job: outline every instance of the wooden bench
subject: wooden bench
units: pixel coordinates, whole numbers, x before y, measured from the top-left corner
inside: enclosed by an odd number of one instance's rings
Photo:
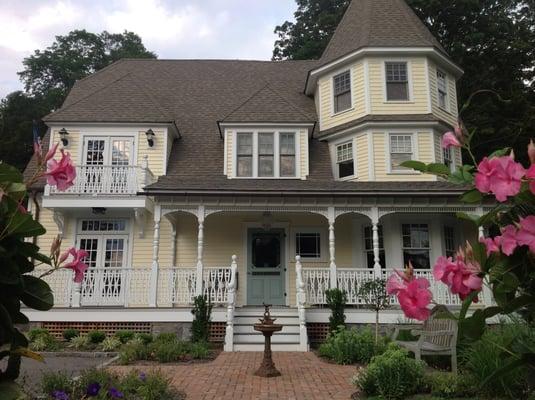
[[[413,336],[417,336],[420,338],[416,341],[396,341],[401,327],[396,327],[392,339],[400,346],[415,354],[416,360],[421,360],[421,355],[450,355],[452,372],[457,374],[457,334],[458,330],[456,321],[449,319],[444,319],[434,318],[433,314],[423,325],[421,329],[414,329],[410,331]]]

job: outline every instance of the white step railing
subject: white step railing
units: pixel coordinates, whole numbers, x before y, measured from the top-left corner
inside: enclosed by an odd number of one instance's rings
[[[224,350],[231,353],[234,349],[234,316],[236,304],[237,293],[237,256],[233,254],[230,269],[230,279],[227,288],[227,322],[225,336]]]
[[[153,183],[154,179],[153,175],[147,167],[126,165],[122,166],[83,165],[76,167],[76,178],[73,186],[65,191],[60,191],[54,186],[47,186],[47,194],[76,194],[97,195],[101,194],[108,195],[133,195],[142,190],[144,186]]]
[[[348,268],[337,268],[337,280],[338,288],[346,292],[347,300],[347,304],[354,305],[361,305],[365,302],[358,295],[360,288],[363,283],[374,279],[374,269]]]
[[[296,257],[296,304],[298,313],[299,325],[299,351],[309,351],[308,336],[306,322],[306,312],[305,308],[307,300],[303,270],[301,262],[301,258],[298,254]]]

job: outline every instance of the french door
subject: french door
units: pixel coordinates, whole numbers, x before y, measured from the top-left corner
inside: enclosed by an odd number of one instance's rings
[[[100,137],[85,137],[82,159],[83,165],[82,170],[83,187],[81,191],[91,193],[106,193],[115,194],[128,193],[134,176],[133,171],[129,166],[133,165],[134,138],[121,136],[113,137]]]
[[[126,282],[126,268],[128,237],[127,235],[90,234],[86,235],[79,235],[77,241],[77,246],[81,249],[87,251],[88,255],[85,261],[88,267],[81,289],[81,299],[82,305],[123,305],[124,301]]]

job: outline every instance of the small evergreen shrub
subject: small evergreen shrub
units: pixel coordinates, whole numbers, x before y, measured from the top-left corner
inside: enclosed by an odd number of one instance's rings
[[[50,334],[47,329],[41,328],[36,328],[28,331],[27,336],[30,342],[31,341],[32,342],[36,340],[38,337],[43,336],[50,336]]]
[[[37,338],[29,344],[29,348],[34,351],[55,351],[59,349],[59,344],[55,338],[49,334],[37,336]]]
[[[192,343],[189,350],[189,355],[194,359],[204,359],[208,357],[210,353],[209,347],[207,343],[203,342],[198,342],[196,343]]]
[[[145,344],[149,344],[153,341],[153,337],[151,334],[147,333],[137,333],[134,335],[134,339],[138,339],[140,340]]]
[[[209,338],[210,328],[210,322],[212,307],[209,297],[201,295],[194,297],[194,305],[192,311],[191,311],[194,316],[192,323],[191,332],[191,340],[194,342],[208,342]]]
[[[473,377],[469,374],[464,373],[459,375],[448,372],[434,372],[425,376],[425,385],[432,395],[442,398],[461,398],[465,397],[472,398],[476,393],[477,383]]]
[[[118,339],[119,339],[122,344],[126,343],[134,338],[135,334],[135,332],[128,330],[120,330],[116,332],[114,336]]]
[[[63,338],[67,341],[70,341],[72,338],[80,336],[80,332],[76,329],[70,328],[69,329],[65,329],[62,334]]]
[[[87,333],[87,337],[88,337],[90,342],[94,344],[100,344],[106,338],[106,334],[104,332],[97,330],[92,330]]]
[[[84,335],[82,336],[78,336],[74,337],[70,340],[69,347],[71,347],[75,349],[76,350],[85,350],[91,347],[91,343],[88,337],[89,336]]]
[[[408,352],[400,348],[394,344],[389,344],[387,349],[383,354],[373,357],[368,367],[364,369],[355,377],[354,382],[366,395],[371,396],[378,395],[387,400],[394,400],[403,399],[408,396],[419,392],[424,385],[424,363],[408,357]]]
[[[109,352],[117,350],[122,344],[121,340],[115,337],[107,337],[101,342],[100,346],[103,351]]]
[[[373,332],[368,327],[360,330],[350,329],[340,326],[337,331],[329,333],[326,340],[319,348],[319,354],[334,361],[339,364],[368,363],[374,355],[382,353],[386,346],[387,338],[381,337],[376,346]]]
[[[335,288],[336,289],[329,289],[325,291],[327,305],[331,311],[331,315],[329,318],[330,329],[329,327],[330,332],[334,332],[341,326],[345,326],[345,321],[346,317],[344,311],[347,301],[347,296],[345,292],[339,289]]]

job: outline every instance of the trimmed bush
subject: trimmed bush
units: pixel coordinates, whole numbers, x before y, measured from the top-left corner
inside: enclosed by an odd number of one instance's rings
[[[191,344],[189,351],[189,355],[194,359],[204,359],[208,357],[210,353],[209,347],[207,343],[203,342],[199,342]]]
[[[72,338],[69,344],[69,347],[71,347],[77,350],[85,350],[89,348],[91,344],[91,343],[88,337],[88,336],[83,335],[85,336],[77,336]]]
[[[106,338],[106,334],[103,332],[98,330],[88,331],[87,337],[88,337],[90,342],[94,344],[100,344]]]
[[[30,341],[34,341],[39,337],[44,335],[45,336],[50,336],[50,334],[47,329],[41,328],[36,328],[28,331],[27,336],[29,340]]]
[[[149,349],[143,341],[139,339],[134,339],[122,346],[122,347],[119,353],[119,362],[122,364],[130,364],[137,360],[149,359]]]
[[[70,341],[72,338],[80,336],[80,332],[76,329],[68,328],[70,329],[65,329],[62,334],[63,338],[67,341]]]
[[[383,337],[380,338],[377,345],[375,343],[375,336],[371,329],[365,328],[360,330],[352,329],[347,329],[339,326],[338,330],[329,334],[325,342],[319,347],[319,354],[334,361],[339,364],[368,363],[374,355],[380,354],[384,351],[388,339]]]
[[[333,332],[337,331],[340,326],[345,326],[345,319],[346,317],[344,311],[347,301],[347,296],[345,292],[339,289],[335,288],[336,289],[329,289],[325,291],[327,305],[331,311],[331,315],[329,318],[329,322],[330,326],[329,331]]]
[[[29,342],[29,348],[34,351],[54,351],[59,349],[59,344],[55,338],[55,337],[50,334],[46,329],[35,329],[37,330],[30,331],[29,335],[34,339]]]
[[[134,335],[134,339],[139,340],[141,340],[144,344],[148,344],[152,343],[153,339],[153,337],[151,334],[147,333],[137,333]]]
[[[354,382],[363,392],[369,396],[379,395],[383,398],[389,400],[396,400],[405,398],[407,396],[418,393],[424,387],[424,363],[413,359],[409,358],[406,350],[400,348],[394,344],[389,344],[387,349],[383,354],[373,357],[368,367],[364,369],[355,377]]]
[[[122,344],[122,343],[118,338],[114,337],[108,337],[104,339],[100,345],[101,349],[108,352],[117,350]]]
[[[134,338],[135,334],[135,332],[128,330],[119,330],[113,335],[118,339],[119,339],[122,344],[126,343]]]

